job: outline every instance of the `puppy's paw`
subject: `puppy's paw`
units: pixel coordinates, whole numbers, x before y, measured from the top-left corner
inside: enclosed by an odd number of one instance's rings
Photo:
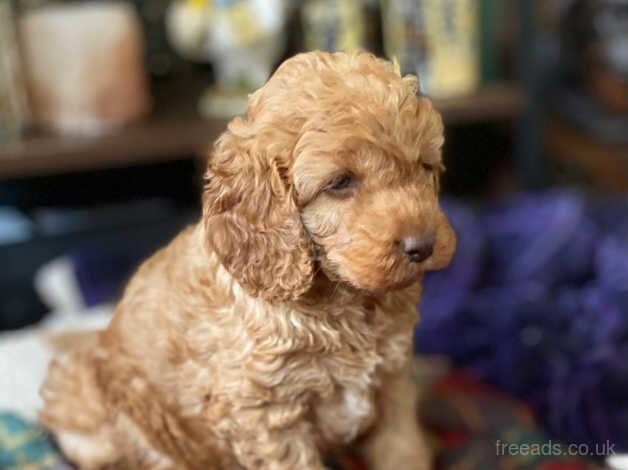
[[[414,470],[429,470],[433,469],[431,453],[420,438],[412,438],[394,433],[388,437],[380,437],[375,445],[371,446],[365,456],[371,470],[391,470],[395,469]]]
[[[370,470],[392,470],[396,469],[413,470],[431,470],[433,467],[432,462],[430,457],[422,453],[414,453],[405,455],[398,453],[393,455],[381,456],[383,457],[370,463]]]

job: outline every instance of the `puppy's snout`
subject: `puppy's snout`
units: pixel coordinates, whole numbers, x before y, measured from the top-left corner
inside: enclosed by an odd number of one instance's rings
[[[407,236],[401,240],[401,247],[411,262],[416,263],[420,263],[428,259],[433,254],[434,248],[434,236],[427,237]]]

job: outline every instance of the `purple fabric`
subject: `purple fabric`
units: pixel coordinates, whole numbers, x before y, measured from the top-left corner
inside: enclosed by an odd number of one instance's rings
[[[551,433],[566,441],[591,444],[609,441],[617,444],[617,450],[628,450],[628,290],[628,200],[621,198],[590,201],[577,192],[554,190],[546,193],[522,194],[502,204],[478,208],[474,217],[472,209],[447,201],[457,210],[448,212],[457,231],[461,253],[455,257],[451,267],[427,279],[421,306],[422,321],[416,335],[416,351],[449,355],[459,365],[467,368],[488,382],[499,386],[529,401],[537,410]],[[458,272],[474,272],[470,264],[479,267],[471,282]]]
[[[500,284],[528,280],[536,280],[550,285],[580,280],[590,275],[592,255],[596,238],[596,227],[586,216],[586,205],[582,197],[572,192],[554,191],[549,193],[528,195],[519,195],[506,203],[485,208],[482,212],[480,218],[490,249],[491,268],[487,274],[492,282]]]

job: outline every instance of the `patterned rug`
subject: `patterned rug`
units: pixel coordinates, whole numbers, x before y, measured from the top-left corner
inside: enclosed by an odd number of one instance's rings
[[[436,456],[438,469],[475,470],[534,470],[576,470],[599,469],[603,466],[584,458],[570,455],[568,447],[552,440],[537,424],[531,412],[525,405],[511,397],[488,387],[463,374],[453,373],[445,376],[429,386],[419,411],[419,418],[427,432]],[[0,470],[68,470],[73,468],[66,462],[43,429],[10,413],[0,413]],[[330,460],[328,467],[334,470],[367,470],[367,466],[352,456],[340,456]]]

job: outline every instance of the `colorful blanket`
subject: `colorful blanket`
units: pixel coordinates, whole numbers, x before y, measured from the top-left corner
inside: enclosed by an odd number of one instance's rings
[[[519,470],[582,470],[603,468],[592,461],[579,456],[571,455],[568,447],[555,441],[537,426],[534,416],[524,404],[465,375],[459,374],[450,374],[429,387],[419,411],[419,417],[428,433],[437,458],[437,468],[463,470],[496,470],[500,469]],[[0,468],[7,470],[67,470],[71,469],[44,431],[36,425],[25,421],[11,414],[0,414]],[[328,465],[331,470],[367,470],[367,466],[352,456],[342,456],[331,459]]]
[[[63,458],[52,443],[45,431],[35,424],[29,423],[12,414],[6,413],[0,413],[0,469],[9,470],[68,470],[72,468],[64,462]]]

